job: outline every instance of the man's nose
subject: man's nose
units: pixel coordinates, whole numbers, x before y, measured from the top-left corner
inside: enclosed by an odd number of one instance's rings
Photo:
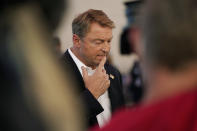
[[[102,46],[102,51],[106,53],[109,53],[110,49],[110,44],[107,42],[105,42],[103,48]]]

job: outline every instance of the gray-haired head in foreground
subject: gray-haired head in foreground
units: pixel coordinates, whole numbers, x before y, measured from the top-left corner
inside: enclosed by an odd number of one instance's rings
[[[144,4],[141,10],[138,18],[137,25],[140,29],[142,33],[145,50],[144,48],[144,55],[149,63],[155,66],[163,66],[167,67],[172,70],[176,70],[181,68],[190,63],[197,62],[197,0],[147,0]]]

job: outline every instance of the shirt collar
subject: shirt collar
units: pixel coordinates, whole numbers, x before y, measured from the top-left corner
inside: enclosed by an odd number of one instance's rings
[[[79,70],[81,75],[84,76],[82,75],[82,71],[81,67],[83,66],[89,71],[93,70],[92,69],[91,67],[86,66],[83,62],[79,60],[71,50],[72,49],[68,49],[68,51],[74,61],[77,66]]]

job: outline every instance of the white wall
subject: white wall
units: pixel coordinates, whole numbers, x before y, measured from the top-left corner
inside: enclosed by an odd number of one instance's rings
[[[104,11],[115,23],[116,27],[113,31],[113,36],[111,52],[112,59],[114,64],[121,72],[121,73],[125,73],[129,71],[132,65],[133,61],[136,57],[134,55],[124,56],[120,55],[119,50],[119,37],[123,27],[126,25],[126,21],[125,14],[124,15],[125,8],[123,2],[123,0],[70,0],[69,7],[67,10],[66,16],[63,18],[62,23],[56,33],[56,35],[60,37],[62,45],[62,50],[63,52],[68,48],[72,46],[72,35],[71,24],[74,17],[80,13],[81,13],[91,8],[94,9],[99,9]]]

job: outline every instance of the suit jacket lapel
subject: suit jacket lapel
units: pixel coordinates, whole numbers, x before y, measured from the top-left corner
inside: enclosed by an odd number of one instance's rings
[[[73,74],[71,75],[75,75],[74,76],[80,85],[84,85],[79,87],[83,87],[82,88],[83,91],[85,89],[85,85],[82,77],[79,70],[78,69],[77,65],[75,63],[69,53],[68,50],[64,53],[63,58],[64,60],[62,61],[65,61],[68,66],[70,70],[69,71]]]
[[[110,82],[110,87],[108,89],[109,96],[111,104],[111,109],[112,113],[119,105],[118,102],[119,104],[119,97],[118,97],[120,93],[117,89],[119,85],[116,84],[119,83],[115,81],[117,81],[117,77],[116,79],[115,74],[112,74],[115,72],[112,72],[109,66],[107,65],[109,64],[105,64],[106,73],[109,75]],[[112,77],[110,77],[111,74]]]

